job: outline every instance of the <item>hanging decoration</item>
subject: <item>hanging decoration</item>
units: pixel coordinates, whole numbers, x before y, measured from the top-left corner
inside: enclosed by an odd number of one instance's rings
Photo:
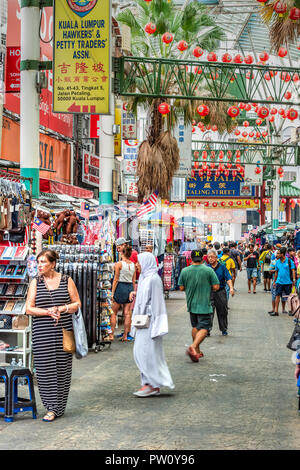
[[[232,119],[236,119],[239,116],[240,112],[239,108],[236,106],[232,106],[228,109],[227,113]]]
[[[167,32],[165,32],[162,36],[162,40],[164,43],[168,45],[169,44],[173,41],[173,35],[171,33]]]
[[[197,46],[193,49],[193,53],[194,57],[198,58],[202,56],[204,52],[202,48],[198,46]]]

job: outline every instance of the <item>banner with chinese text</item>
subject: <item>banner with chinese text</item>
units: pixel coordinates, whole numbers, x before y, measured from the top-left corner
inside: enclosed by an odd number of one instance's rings
[[[250,197],[255,195],[255,188],[250,185],[245,185],[244,178],[238,174],[235,178],[231,173],[227,178],[224,174],[218,177],[214,175],[210,176],[205,175],[201,177],[200,176],[190,177],[187,178],[187,198],[208,197]]]
[[[110,23],[110,0],[93,0],[89,1],[71,0],[64,1],[54,0],[54,59],[53,70],[54,74],[53,93],[53,108],[54,112],[62,113],[109,114],[110,110]]]

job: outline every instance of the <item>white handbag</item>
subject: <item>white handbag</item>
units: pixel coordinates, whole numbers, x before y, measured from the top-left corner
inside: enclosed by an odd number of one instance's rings
[[[133,326],[138,329],[142,329],[149,328],[150,324],[151,313],[151,309],[150,305],[147,305],[146,307],[145,314],[139,315],[135,315],[132,320],[132,326]]]

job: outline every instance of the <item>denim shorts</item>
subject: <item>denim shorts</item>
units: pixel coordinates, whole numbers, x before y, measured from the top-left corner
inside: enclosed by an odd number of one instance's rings
[[[247,268],[247,272],[248,280],[249,280],[253,278],[257,278],[258,274],[257,272],[257,268]]]
[[[275,301],[276,297],[276,289],[273,283],[272,282],[271,289],[272,301]]]
[[[277,296],[281,296],[282,298],[287,297],[289,296],[292,290],[292,284],[282,285],[284,284],[276,284],[276,288],[275,295]]]

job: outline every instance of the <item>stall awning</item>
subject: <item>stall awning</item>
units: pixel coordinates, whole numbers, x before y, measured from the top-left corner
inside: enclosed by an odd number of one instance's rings
[[[60,194],[66,195],[77,198],[85,199],[94,197],[94,192],[86,189],[71,185],[41,178],[40,181],[40,191],[45,193]]]

